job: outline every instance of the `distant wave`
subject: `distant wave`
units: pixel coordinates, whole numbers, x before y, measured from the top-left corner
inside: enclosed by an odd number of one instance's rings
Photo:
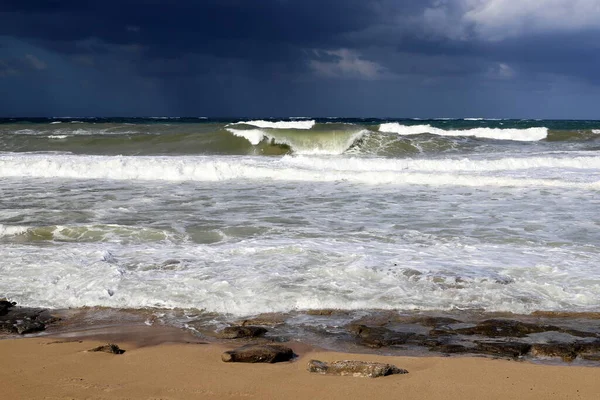
[[[442,136],[461,136],[474,137],[503,140],[526,141],[538,141],[546,138],[548,134],[548,129],[544,127],[537,127],[522,129],[483,128],[477,128],[461,130],[446,130],[428,125],[402,125],[396,122],[381,124],[379,128],[380,132],[395,133],[402,135],[414,135],[427,133]]]
[[[67,128],[63,129],[42,129],[38,130],[34,129],[23,129],[14,131],[14,134],[21,135],[30,135],[34,136],[39,135],[39,136],[48,135],[49,138],[53,138],[71,136],[81,136],[104,135],[113,135],[142,134],[143,132],[132,130],[119,130],[122,128],[120,127],[98,128],[92,127],[81,129],[71,129]]]
[[[276,121],[254,120],[249,121],[240,121],[230,125],[236,125],[241,124],[254,126],[260,128],[285,129],[311,129],[315,124],[315,120],[305,120],[283,121]]]
[[[30,235],[36,237],[36,240],[70,241],[85,242],[108,241],[112,239],[119,238],[162,241],[174,236],[172,232],[159,229],[112,224],[87,224],[67,226],[63,225],[33,226],[11,225],[4,225],[0,224],[0,237],[12,237],[24,235]]]

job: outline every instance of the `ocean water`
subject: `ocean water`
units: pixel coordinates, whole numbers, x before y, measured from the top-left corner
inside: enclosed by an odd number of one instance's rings
[[[600,304],[600,121],[492,120],[422,120],[311,118],[213,120],[204,118],[101,119],[101,118],[0,119],[0,295],[24,305],[58,308],[89,306],[196,309],[237,316],[327,308],[350,310],[476,310],[527,313],[535,311],[598,311]]]

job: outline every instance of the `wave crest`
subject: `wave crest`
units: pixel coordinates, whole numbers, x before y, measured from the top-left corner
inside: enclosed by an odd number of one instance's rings
[[[312,128],[315,124],[315,120],[304,120],[282,121],[250,120],[252,121],[240,121],[236,123],[229,125],[241,125],[239,124],[255,126],[259,128],[282,129],[300,129],[307,130]]]

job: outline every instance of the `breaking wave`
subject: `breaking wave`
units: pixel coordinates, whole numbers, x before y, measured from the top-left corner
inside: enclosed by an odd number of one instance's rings
[[[318,182],[335,182],[340,181],[371,185],[438,185],[514,187],[550,187],[600,190],[600,157],[576,157],[554,158],[550,157],[518,158],[505,158],[494,160],[447,159],[433,160],[371,159],[353,158],[331,159],[315,157],[295,157],[287,156],[277,159],[254,157],[214,157],[192,156],[184,157],[162,156],[147,157],[109,156],[87,156],[32,154],[0,156],[0,177],[125,180],[160,181],[203,181],[258,180]],[[564,171],[571,169],[586,169],[585,180],[572,179]],[[524,170],[531,171],[526,174],[514,174]]]
[[[289,147],[295,154],[310,155],[338,155],[342,154],[352,147],[356,142],[369,132],[368,130],[354,131],[349,130],[329,131],[297,131],[290,129],[247,129],[243,130],[230,128],[226,130],[236,136],[245,138],[254,146],[259,145],[264,139],[275,145],[284,145]]]

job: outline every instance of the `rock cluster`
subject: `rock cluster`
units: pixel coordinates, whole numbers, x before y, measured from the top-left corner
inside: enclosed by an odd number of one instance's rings
[[[397,374],[405,374],[409,372],[405,369],[401,369],[393,365],[383,363],[359,361],[345,360],[328,363],[316,360],[310,360],[307,368],[309,372],[331,375],[335,375],[361,377],[368,377],[373,378]]]
[[[265,334],[268,331],[265,328],[256,326],[230,326],[225,328],[221,331],[217,333],[217,337],[224,339],[229,339],[250,338],[259,337]]]
[[[116,344],[110,343],[109,344],[98,346],[87,351],[90,352],[102,352],[120,355],[124,353],[126,351],[122,349]]]
[[[11,302],[1,298],[0,303],[0,334],[18,334],[22,335],[42,331],[46,329],[46,325],[57,320],[53,317],[45,309],[22,307],[17,306],[15,302]]]
[[[350,324],[346,329],[354,335],[357,344],[372,348],[408,346],[425,347],[430,350],[448,354],[453,353],[461,353],[482,354],[508,358],[521,358],[525,356],[542,357],[559,357],[564,361],[570,362],[579,356],[584,359],[592,360],[600,356],[600,335],[595,332],[589,332],[548,324],[526,322],[508,319],[487,319],[474,324],[465,323],[451,318],[435,318],[427,317],[426,319],[409,321],[419,323],[421,327],[426,326],[432,327],[427,334],[391,329],[385,326],[370,326],[362,324]],[[565,341],[550,341],[534,336],[549,333],[569,338]],[[389,320],[382,325],[392,325]]]

